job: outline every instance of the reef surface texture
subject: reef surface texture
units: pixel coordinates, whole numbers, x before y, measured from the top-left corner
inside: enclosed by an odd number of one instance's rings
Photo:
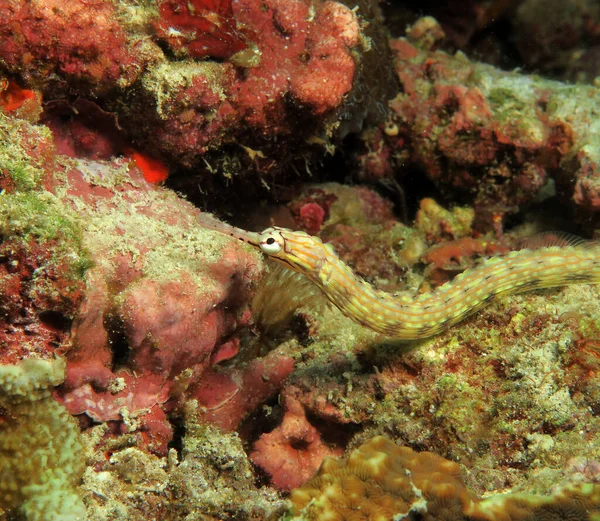
[[[600,287],[582,284],[503,297],[441,335],[407,344],[390,341],[354,323],[337,311],[307,279],[265,259],[256,246],[199,225],[199,212],[209,212],[247,231],[280,226],[320,236],[357,275],[381,289],[398,295],[430,292],[485,259],[517,249],[570,244],[566,231],[597,240],[600,211],[600,59],[600,11],[593,1],[507,1],[428,2],[418,10],[399,2],[312,0],[30,0],[0,0],[0,520],[5,521],[217,521],[390,521],[398,519],[461,521],[600,520]]]

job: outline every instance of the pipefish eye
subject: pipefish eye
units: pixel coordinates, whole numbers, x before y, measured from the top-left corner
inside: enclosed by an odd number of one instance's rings
[[[273,237],[273,235],[269,235],[264,238],[262,238],[259,245],[261,249],[265,254],[272,255],[278,253],[282,248],[281,239],[278,240],[277,238]]]

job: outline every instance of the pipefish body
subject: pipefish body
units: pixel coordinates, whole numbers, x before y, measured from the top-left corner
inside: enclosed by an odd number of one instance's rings
[[[339,259],[332,246],[304,232],[277,227],[270,227],[261,233],[249,232],[219,221],[206,214],[201,214],[199,218],[201,226],[229,235],[254,246],[268,256],[292,270],[303,274],[317,286],[330,301],[348,317],[358,323],[388,337],[399,340],[416,340],[429,337],[445,330],[500,296],[509,295],[535,289],[553,287],[579,283],[600,283],[600,245],[583,241],[571,241],[565,246],[548,246],[511,252],[505,255],[491,258],[459,275],[430,293],[413,297],[395,296],[377,289],[353,273],[349,266]]]

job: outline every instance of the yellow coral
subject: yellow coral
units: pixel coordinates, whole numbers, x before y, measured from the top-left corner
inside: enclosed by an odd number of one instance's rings
[[[540,497],[518,494],[499,495],[482,501],[468,491],[461,480],[459,465],[429,452],[417,453],[409,448],[399,446],[381,435],[358,447],[347,459],[326,459],[317,475],[291,494],[291,521],[389,521],[403,519],[417,519],[424,521],[557,521],[565,520],[596,521],[600,518],[600,484],[574,484],[563,488],[552,496]]]
[[[86,519],[85,508],[74,487],[81,478],[84,468],[79,429],[75,421],[62,406],[53,399],[50,389],[64,380],[65,363],[61,360],[26,359],[14,365],[0,365],[0,407],[3,413],[0,417],[0,512],[19,508],[27,521],[77,521]]]

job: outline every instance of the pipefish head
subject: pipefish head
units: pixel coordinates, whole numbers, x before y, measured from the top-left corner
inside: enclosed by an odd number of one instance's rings
[[[326,262],[328,255],[333,254],[333,248],[329,245],[323,244],[321,240],[302,231],[294,231],[286,228],[276,227],[269,227],[261,233],[251,232],[238,228],[217,220],[208,214],[203,213],[198,216],[198,220],[204,228],[211,229],[231,236],[252,245],[271,258],[283,264],[294,271],[311,276],[317,275]]]
[[[258,246],[263,253],[293,270],[310,276],[318,274],[327,259],[328,250],[327,245],[323,244],[321,240],[302,231],[294,231],[289,229],[277,227],[270,227],[260,233]]]

